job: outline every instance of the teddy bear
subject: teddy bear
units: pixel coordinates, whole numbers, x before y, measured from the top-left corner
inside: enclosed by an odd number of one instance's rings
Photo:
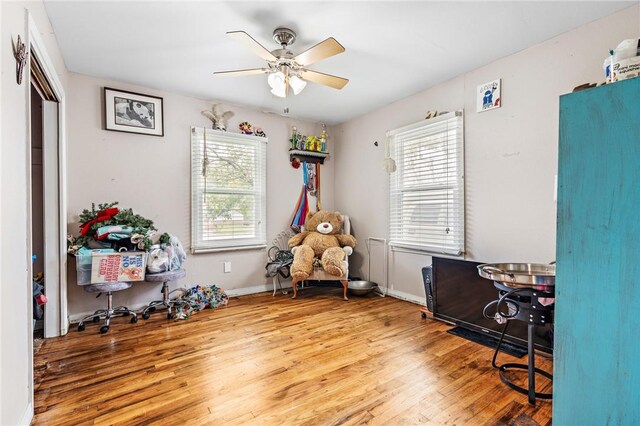
[[[343,222],[341,213],[321,210],[317,212],[308,212],[305,223],[305,230],[289,239],[288,246],[293,249],[294,257],[291,272],[294,293],[293,298],[297,296],[296,284],[308,278],[313,272],[314,259],[319,259],[325,272],[340,278],[346,273],[343,263],[346,256],[353,252],[353,248],[357,243],[356,239],[350,235],[341,234]],[[345,285],[345,300],[347,300]]]

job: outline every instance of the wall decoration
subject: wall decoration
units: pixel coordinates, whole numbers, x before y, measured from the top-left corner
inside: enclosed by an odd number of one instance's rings
[[[477,112],[482,112],[501,107],[501,78],[493,81],[478,86],[477,91]]]
[[[16,61],[16,76],[18,86],[22,83],[22,77],[24,68],[26,64],[28,53],[26,49],[25,43],[22,42],[20,35],[18,35],[16,43],[12,45],[14,57]]]
[[[163,115],[163,98],[104,87],[105,117],[105,129],[115,131],[143,134],[157,136],[164,136]]]
[[[211,110],[205,110],[200,113],[211,120],[212,124],[212,128],[217,130],[226,131],[228,123],[228,120],[234,116],[234,112],[230,111],[223,111],[221,104],[213,104]]]

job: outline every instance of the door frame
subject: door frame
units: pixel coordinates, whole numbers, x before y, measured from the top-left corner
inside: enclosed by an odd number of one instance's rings
[[[58,213],[52,214],[45,209],[44,221],[51,223],[50,217],[58,223],[59,232],[56,241],[44,241],[45,246],[53,244],[58,247],[60,261],[58,275],[58,287],[49,291],[54,297],[49,298],[48,303],[53,305],[53,311],[59,313],[55,317],[47,316],[45,311],[45,338],[63,335],[68,332],[67,293],[66,279],[67,265],[66,242],[67,230],[67,196],[66,173],[67,158],[66,151],[66,101],[64,89],[35,22],[29,11],[26,9],[27,31],[27,44],[30,54],[35,54],[50,85],[58,101],[58,138],[57,142],[58,160]],[[31,107],[30,96],[28,96],[28,136],[31,140]],[[25,85],[29,93],[31,86],[30,66],[26,71],[27,77]],[[29,235],[32,221],[32,213],[29,205],[28,212],[28,219]],[[28,263],[31,267],[31,253],[28,253],[29,259]],[[30,152],[31,143],[29,143],[29,164],[31,160]],[[29,174],[29,188],[31,183]]]

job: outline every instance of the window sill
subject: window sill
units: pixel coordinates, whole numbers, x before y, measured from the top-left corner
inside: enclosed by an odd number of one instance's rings
[[[391,243],[389,245],[392,252],[397,252],[414,254],[428,256],[433,256],[451,258],[455,259],[464,258],[465,253],[461,252],[457,254],[444,252],[424,247],[418,247],[406,245],[402,245]]]
[[[204,254],[208,253],[229,252],[235,251],[258,250],[265,250],[267,246],[265,245],[254,245],[250,246],[227,247],[211,248],[192,248],[191,251],[192,254]]]

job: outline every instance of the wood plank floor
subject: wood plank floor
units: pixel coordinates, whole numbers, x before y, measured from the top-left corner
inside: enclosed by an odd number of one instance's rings
[[[187,425],[221,424],[282,425],[384,424],[395,425],[428,424],[439,425],[486,424],[545,425],[551,424],[551,402],[539,400],[535,407],[528,404],[526,397],[507,388],[491,365],[492,350],[447,333],[449,326],[430,319],[421,319],[417,306],[397,299],[374,296],[341,301],[339,288],[306,288],[296,301],[282,295],[259,294],[231,299],[228,307],[199,313],[185,321],[170,321],[161,313],[131,325],[124,319],[115,319],[108,334],[99,335],[97,326],[88,323],[86,331],[79,333],[73,328],[67,336],[46,340],[35,359],[36,383],[34,425],[102,424]],[[538,366],[551,372],[551,361],[537,357]],[[550,384],[541,380],[537,391],[550,391]],[[501,354],[501,362],[515,359]]]

